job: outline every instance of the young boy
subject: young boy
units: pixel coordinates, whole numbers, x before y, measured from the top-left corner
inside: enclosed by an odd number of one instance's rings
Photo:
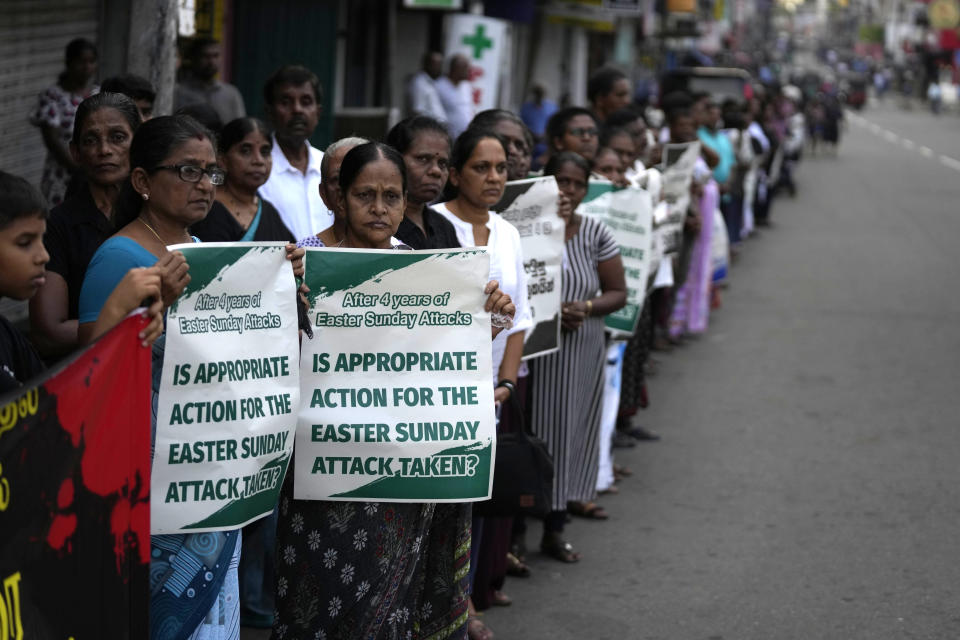
[[[42,243],[46,224],[46,207],[39,192],[23,179],[0,171],[0,296],[5,296],[18,300],[27,300],[44,284],[45,265],[50,258]],[[44,370],[44,365],[29,342],[4,317],[0,316],[0,393],[15,389]]]
[[[39,192],[21,177],[0,171],[0,295],[19,300],[28,300],[44,284],[45,266],[50,259],[43,243],[47,213],[46,206]],[[143,347],[151,344],[162,331],[162,304],[160,294],[161,270],[170,265],[158,263],[158,267],[130,270],[108,299],[95,324],[94,336],[104,333],[141,305],[141,301],[148,299],[154,300],[146,313],[151,323],[139,334]],[[45,367],[31,344],[6,318],[0,316],[0,394],[17,389],[29,380],[43,372]],[[182,254],[172,253],[165,256],[163,263],[183,260]]]

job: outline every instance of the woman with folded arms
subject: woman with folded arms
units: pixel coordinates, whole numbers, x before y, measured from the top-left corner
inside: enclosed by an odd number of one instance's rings
[[[81,288],[88,264],[100,245],[117,230],[114,223],[117,195],[130,173],[129,148],[141,121],[136,104],[128,96],[112,93],[98,93],[84,100],[77,108],[69,150],[86,179],[74,195],[51,210],[43,240],[50,257],[46,282],[30,301],[30,317],[32,336],[43,354],[49,357],[65,355],[78,347],[78,307]]]

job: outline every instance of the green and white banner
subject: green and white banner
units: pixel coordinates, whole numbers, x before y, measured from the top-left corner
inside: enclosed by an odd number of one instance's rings
[[[534,325],[526,334],[523,359],[529,359],[559,350],[562,283],[562,260],[564,244],[565,225],[557,213],[558,188],[554,176],[544,177],[508,182],[503,198],[493,209],[518,229],[521,239],[528,293],[528,304]]]
[[[461,502],[489,498],[495,449],[495,433],[490,316],[484,309],[489,257],[485,249],[412,251],[330,249],[307,249],[305,282],[310,289],[312,340],[304,336],[301,354],[301,405],[296,436],[294,490],[297,499],[414,502]]]
[[[189,265],[191,280],[183,293],[168,310],[163,370],[158,403],[154,461],[152,467],[151,530],[154,534],[229,530],[268,515],[274,508],[291,455],[300,395],[298,375],[299,354],[295,280],[283,243],[210,243],[174,245],[169,249],[183,252]]]
[[[672,254],[679,251],[682,240],[683,225],[690,202],[690,189],[697,158],[700,154],[700,141],[680,144],[666,144],[663,150],[663,197],[669,207],[669,214],[666,224],[657,229],[662,235],[664,254]]]
[[[627,304],[621,309],[605,317],[605,327],[613,337],[631,337],[636,330],[645,300],[651,263],[653,212],[652,199],[648,191],[633,187],[617,189],[607,180],[590,180],[588,191],[578,210],[580,214],[597,218],[606,224],[619,244],[625,273],[627,290]]]

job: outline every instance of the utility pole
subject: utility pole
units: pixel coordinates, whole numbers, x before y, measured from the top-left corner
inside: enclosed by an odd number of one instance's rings
[[[131,5],[129,40],[127,56],[127,67],[129,71],[147,78],[158,89],[153,112],[158,115],[170,115],[173,110],[173,94],[175,79],[175,66],[178,6],[177,0],[139,0]]]

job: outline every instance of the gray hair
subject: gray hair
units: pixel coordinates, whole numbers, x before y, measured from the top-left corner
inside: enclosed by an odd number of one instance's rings
[[[346,147],[352,148],[360,145],[369,143],[370,141],[364,138],[355,136],[350,136],[338,140],[330,144],[326,149],[320,165],[321,176],[321,180],[325,182],[329,177],[328,173],[329,169],[329,162],[328,158],[339,150]]]

